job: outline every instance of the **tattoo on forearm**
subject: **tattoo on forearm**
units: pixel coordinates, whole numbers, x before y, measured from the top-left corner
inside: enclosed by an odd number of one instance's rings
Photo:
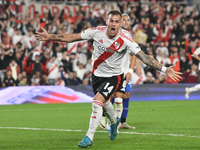
[[[55,39],[55,36],[50,36],[50,39]]]
[[[65,38],[64,37],[63,35],[61,35],[57,37],[61,38]]]
[[[50,36],[50,40],[59,41],[61,41],[61,38],[65,38],[63,37],[65,36],[61,35],[57,37],[55,36]]]
[[[138,58],[142,60],[145,64],[150,66],[158,70],[162,70],[161,69],[163,65],[158,62],[153,58],[150,56],[145,54],[141,51],[142,52],[138,52],[136,55]]]

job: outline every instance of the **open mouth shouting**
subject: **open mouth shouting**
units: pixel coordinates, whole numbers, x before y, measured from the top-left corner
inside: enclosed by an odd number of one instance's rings
[[[110,32],[112,33],[110,34],[114,34],[115,32],[115,28],[111,28]]]

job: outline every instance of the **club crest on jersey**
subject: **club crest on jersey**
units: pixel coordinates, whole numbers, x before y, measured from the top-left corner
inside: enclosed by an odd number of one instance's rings
[[[114,45],[116,49],[118,49],[121,43],[119,42],[115,42]]]

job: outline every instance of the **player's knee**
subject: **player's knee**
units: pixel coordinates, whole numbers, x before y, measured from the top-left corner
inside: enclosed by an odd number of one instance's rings
[[[93,100],[92,104],[92,108],[95,109],[93,110],[101,108],[102,110],[103,104],[101,101],[97,100]]]
[[[123,99],[121,98],[115,98],[115,104],[122,104]]]

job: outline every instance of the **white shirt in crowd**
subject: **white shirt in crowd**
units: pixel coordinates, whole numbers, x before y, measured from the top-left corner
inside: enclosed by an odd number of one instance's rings
[[[48,74],[48,79],[55,79],[59,69],[59,63],[57,59],[53,62],[51,61],[47,64]]]

